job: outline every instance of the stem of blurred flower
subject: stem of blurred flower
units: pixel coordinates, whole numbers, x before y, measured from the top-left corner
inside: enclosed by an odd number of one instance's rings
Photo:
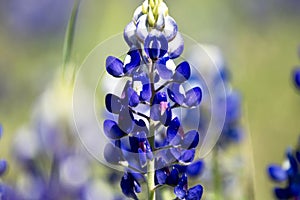
[[[213,158],[212,156],[213,162],[212,160],[213,168],[213,175],[214,193],[214,200],[222,200],[222,183],[221,185],[222,178],[220,173],[219,164],[219,152],[218,148],[215,147],[213,150]]]
[[[73,0],[75,1],[74,4],[70,18],[68,24],[65,35],[63,50],[63,63],[62,68],[63,66],[62,73],[63,79],[65,79],[66,74],[66,69],[68,65],[69,63],[70,65],[70,59],[72,51],[73,44],[74,40],[75,30],[77,18],[79,8],[80,0]],[[74,82],[76,69],[75,70],[75,66],[73,69],[72,76],[72,83]]]

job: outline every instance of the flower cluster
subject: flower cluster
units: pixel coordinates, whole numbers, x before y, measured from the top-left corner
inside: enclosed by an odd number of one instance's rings
[[[229,83],[230,79],[228,69],[224,67],[222,67],[220,72],[221,74],[222,80],[225,85],[226,95],[225,99],[223,101],[226,105],[226,111],[224,127],[223,126],[222,132],[218,141],[218,145],[223,148],[225,148],[229,145],[231,144],[238,143],[242,140],[243,136],[243,132],[241,126],[240,127],[241,109],[241,98],[239,92],[233,89]]]
[[[282,166],[275,164],[271,164],[268,168],[268,173],[270,177],[274,182],[280,183],[284,182],[287,185],[283,187],[275,187],[274,189],[274,193],[277,199],[300,199],[300,150],[299,146],[294,150],[290,148],[287,150],[286,155],[287,159],[283,166]]]
[[[108,119],[103,122],[104,134],[112,141],[105,146],[104,157],[109,163],[120,164],[127,167],[120,183],[123,192],[127,197],[138,199],[137,193],[141,193],[141,182],[147,181],[148,187],[149,199],[155,199],[155,190],[164,185],[174,187],[174,193],[179,199],[200,200],[204,189],[199,184],[188,189],[188,174],[196,174],[201,172],[203,163],[199,161],[190,165],[194,159],[197,146],[200,140],[198,130],[185,131],[180,119],[176,114],[176,110],[196,107],[200,104],[202,97],[202,90],[198,87],[189,88],[185,83],[191,77],[191,69],[189,63],[185,61],[176,66],[173,60],[181,55],[184,45],[175,20],[168,15],[168,9],[165,3],[160,0],[146,1],[134,13],[133,21],[128,24],[124,31],[124,38],[130,48],[123,63],[119,58],[109,56],[106,60],[106,70],[112,77],[127,79],[122,92],[119,96],[111,93],[106,95],[105,99],[106,109],[111,113],[118,116],[116,121]]]

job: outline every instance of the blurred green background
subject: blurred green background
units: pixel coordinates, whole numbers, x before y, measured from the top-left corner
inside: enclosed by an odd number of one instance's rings
[[[247,152],[247,156],[253,156],[254,160],[255,200],[272,199],[271,185],[266,174],[266,166],[270,163],[282,163],[286,146],[296,145],[300,128],[300,95],[294,88],[291,81],[291,71],[299,62],[297,54],[300,41],[300,2],[296,0],[250,1],[245,0],[237,1],[232,0],[224,1],[211,0],[207,1],[196,0],[182,1],[170,1],[165,1],[169,7],[170,15],[174,17],[178,24],[180,31],[202,43],[214,44],[220,47],[231,71],[233,79],[233,86],[241,92],[243,97],[243,122],[253,151]],[[71,10],[73,1],[69,0],[62,2],[58,0],[48,1],[31,0],[27,1],[17,0],[2,0],[0,6],[0,121],[4,128],[4,136],[0,144],[1,148],[0,157],[10,158],[10,144],[16,130],[29,119],[33,104],[61,66],[64,33]],[[124,27],[131,19],[135,8],[143,2],[139,0],[90,0],[81,2],[75,36],[74,50],[72,57],[73,62],[79,65],[90,51],[100,42],[115,34],[122,32]]]

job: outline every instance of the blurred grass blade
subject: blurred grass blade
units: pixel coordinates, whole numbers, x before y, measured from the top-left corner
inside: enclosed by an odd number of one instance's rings
[[[72,50],[73,44],[74,39],[76,22],[79,8],[80,0],[75,0],[74,5],[68,24],[66,32],[64,41],[63,54],[63,77],[65,72],[67,64],[69,64]]]

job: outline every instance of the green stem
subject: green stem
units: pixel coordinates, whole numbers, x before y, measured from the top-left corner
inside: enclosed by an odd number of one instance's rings
[[[151,200],[155,200],[156,196],[155,193],[155,181],[154,183],[155,177],[155,159],[152,159],[154,160],[148,162],[148,172],[147,176],[148,180],[148,189],[149,195],[148,199]],[[148,138],[152,151],[155,149],[155,140],[154,136],[155,132],[155,123],[154,121],[150,119],[149,122],[149,135],[150,137]],[[152,62],[149,69],[149,78],[151,83],[151,87],[152,95],[150,101],[150,107],[153,103],[153,100],[155,95],[154,78],[154,64],[156,64]],[[155,155],[155,152],[152,153]]]
[[[71,54],[72,50],[75,33],[75,28],[78,12],[80,0],[75,0],[75,1],[70,18],[68,24],[65,36],[63,50],[63,66],[62,64],[63,70],[63,77],[65,77],[65,73],[67,65],[70,63]],[[74,72],[75,74],[75,70],[74,68]]]
[[[213,162],[213,177],[214,185],[214,194],[215,200],[222,200],[222,182],[221,184],[222,179],[220,170],[219,165],[219,151],[217,147],[216,146],[213,150],[213,158],[212,156]]]

